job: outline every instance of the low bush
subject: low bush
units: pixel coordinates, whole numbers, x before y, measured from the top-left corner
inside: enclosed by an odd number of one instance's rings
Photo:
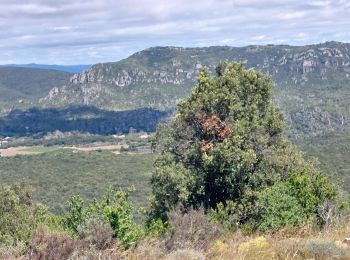
[[[183,249],[190,248],[198,250],[207,250],[212,244],[215,240],[219,238],[222,233],[220,227],[216,224],[209,221],[207,215],[205,215],[203,210],[190,210],[187,212],[182,212],[178,209],[170,214],[169,215],[169,223],[171,227],[171,232],[166,241],[166,246],[169,251],[172,251],[178,249]]]
[[[310,166],[306,165],[292,170],[289,175],[286,181],[277,182],[272,186],[260,192],[258,200],[259,214],[259,227],[261,231],[266,232],[268,231],[275,232],[286,226],[302,226],[309,222],[317,223],[321,226],[332,222],[330,218],[336,215],[333,211],[331,216],[329,210],[339,210],[335,208],[328,206],[334,204],[337,198],[337,192],[334,186],[325,175]]]
[[[260,230],[264,232],[269,231],[273,231],[275,232],[284,227],[288,225],[293,226],[300,226],[307,222],[308,217],[296,198],[292,196],[289,187],[284,183],[279,183],[269,188],[268,188],[261,193],[259,199],[258,204],[260,207],[261,215],[260,226]]]
[[[60,232],[54,232],[43,229],[38,229],[29,242],[29,246],[28,253],[29,258],[34,260],[49,259],[57,260],[60,259],[69,259],[73,252],[80,250],[87,247],[87,244],[83,241],[75,239],[70,236],[66,233]]]
[[[25,255],[27,249],[25,244],[21,243],[23,244],[18,244],[15,246],[0,246],[0,259],[13,260],[18,259],[22,256]]]
[[[341,259],[345,259],[345,256],[349,257],[348,253],[350,252],[343,248],[336,246],[334,242],[328,240],[317,238],[315,239],[310,239],[301,241],[299,245],[299,253],[303,258],[308,259],[337,259],[335,258]]]
[[[48,208],[42,205],[35,205],[32,200],[31,191],[28,187],[21,185],[14,185],[10,186],[4,186],[0,188],[0,245],[10,246],[14,246],[22,243],[26,244],[29,238],[35,231],[39,225],[47,225],[53,227],[58,226],[58,219],[53,214],[49,212]]]
[[[133,215],[133,207],[129,200],[129,195],[132,190],[126,192],[122,191],[113,192],[110,188],[103,199],[99,201],[95,200],[91,203],[87,204],[79,197],[72,197],[68,202],[66,211],[62,221],[63,226],[74,236],[79,236],[79,233],[85,233],[81,228],[86,227],[91,218],[100,218],[113,229],[113,237],[117,239],[125,249],[135,246],[138,241],[144,236],[145,232],[143,228],[134,222]],[[108,232],[106,226],[104,232]]]
[[[86,221],[86,223],[78,228],[80,238],[85,241],[98,250],[103,250],[110,247],[112,245],[114,232],[109,223],[104,223],[106,222],[102,219],[97,217],[96,218],[92,218]]]

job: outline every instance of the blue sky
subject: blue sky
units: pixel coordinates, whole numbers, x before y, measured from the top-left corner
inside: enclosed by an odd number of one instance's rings
[[[153,0],[40,0],[0,0],[0,64],[17,63],[76,64],[91,64],[100,62],[115,61],[122,59],[137,51],[154,46],[207,46],[218,45],[241,46],[253,44],[282,44],[301,45],[317,43],[333,40],[337,41],[350,42],[350,0],[211,0],[173,0],[169,1]]]

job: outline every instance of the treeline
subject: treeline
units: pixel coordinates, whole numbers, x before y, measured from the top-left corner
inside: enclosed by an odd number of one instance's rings
[[[62,132],[67,132],[78,131],[82,133],[87,133],[105,135],[124,133],[131,131],[137,131],[154,132],[158,123],[167,117],[170,113],[148,108],[126,111],[108,111],[99,109],[95,107],[84,106],[74,107],[76,106],[61,109],[53,108],[44,109],[34,108],[26,110],[13,110],[6,116],[0,119],[0,136],[22,136],[43,135],[58,130]]]

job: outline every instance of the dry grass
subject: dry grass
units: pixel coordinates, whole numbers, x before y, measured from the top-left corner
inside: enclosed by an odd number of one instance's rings
[[[344,238],[350,236],[350,222],[325,230],[320,230],[311,226],[302,228],[286,228],[277,233],[268,235],[257,234],[249,236],[244,236],[238,231],[234,233],[225,233],[217,232],[217,227],[209,222],[203,213],[191,211],[185,214],[178,211],[170,217],[173,228],[171,235],[155,238],[146,238],[137,245],[137,247],[123,252],[111,238],[110,229],[97,219],[87,225],[85,235],[78,239],[63,233],[44,230],[38,230],[31,240],[26,254],[26,247],[6,248],[0,248],[0,259],[89,259],[93,260],[102,259],[154,260],[192,260],[217,259],[252,260],[257,259],[262,260],[266,259],[270,260],[307,259],[321,260],[336,259],[350,259],[350,244],[343,242]],[[97,235],[98,239],[92,239],[93,233]]]
[[[19,245],[11,247],[0,247],[0,259],[12,260],[19,259],[25,259],[25,256],[26,248],[24,244],[19,244]]]
[[[127,259],[196,259],[218,259],[253,260],[257,259],[261,260],[265,259],[269,260],[310,259],[318,260],[339,259],[350,259],[350,244],[341,241],[346,237],[350,237],[350,222],[325,230],[320,230],[312,226],[308,226],[303,228],[286,228],[277,233],[269,235],[260,235],[244,236],[239,231],[233,234],[223,234],[220,236],[205,236],[200,239],[193,239],[189,223],[197,227],[202,226],[202,231],[198,231],[197,234],[203,234],[208,230],[206,224],[202,224],[198,225],[198,223],[205,223],[201,216],[195,216],[177,215],[175,222],[178,223],[171,238],[161,238],[158,240],[145,240],[139,246],[129,253]],[[172,245],[169,249],[169,239],[173,239]],[[211,241],[207,243],[196,243],[200,241]]]

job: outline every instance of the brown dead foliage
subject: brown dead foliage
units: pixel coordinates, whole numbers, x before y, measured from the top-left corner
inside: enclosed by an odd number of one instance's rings
[[[34,235],[31,240],[29,244],[29,258],[35,260],[39,260],[50,259],[54,260],[63,259],[68,259],[72,255],[74,251],[87,247],[85,242],[71,238],[68,234],[62,233],[54,233],[48,232],[43,229],[39,229]]]
[[[216,142],[218,142],[224,140],[229,135],[230,131],[230,129],[226,121],[222,120],[221,120],[219,116],[215,114],[213,115],[209,115],[203,112],[199,113],[198,112],[197,119],[198,117],[198,122],[206,135],[208,140],[202,140],[201,143],[201,150],[205,152],[211,150]]]

